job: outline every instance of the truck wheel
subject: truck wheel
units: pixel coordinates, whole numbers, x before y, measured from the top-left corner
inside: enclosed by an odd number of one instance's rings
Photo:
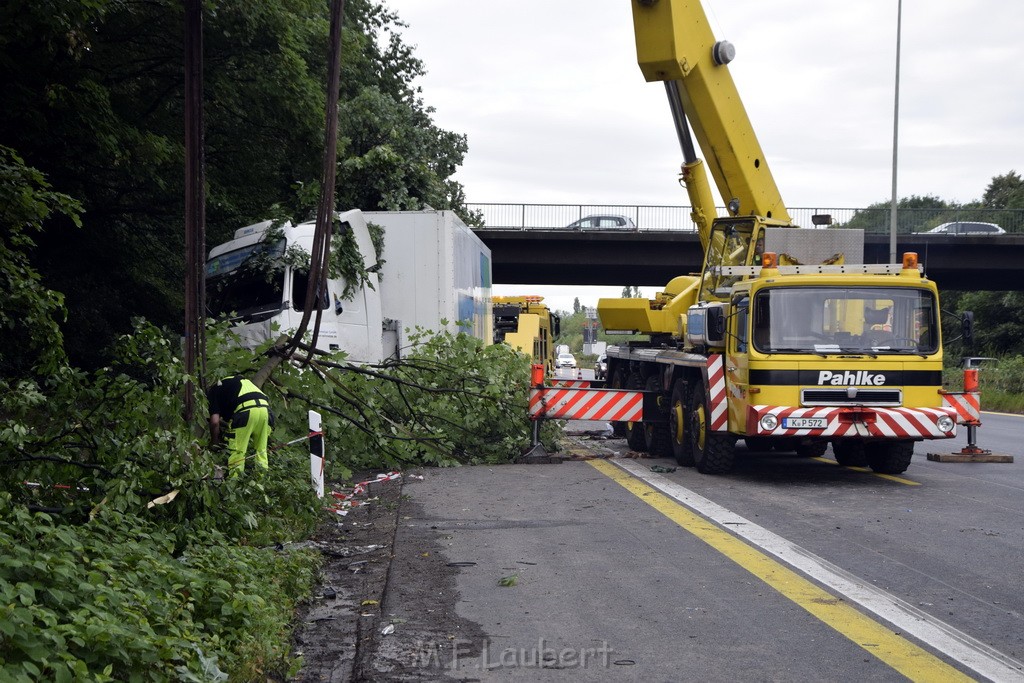
[[[687,395],[687,385],[682,381],[676,381],[673,386],[669,415],[669,435],[673,455],[680,466],[694,466],[693,454],[686,425]]]
[[[744,441],[748,450],[752,452],[761,452],[766,453],[772,450],[774,446],[773,440],[769,437],[744,437]]]
[[[610,377],[612,377],[609,388],[616,389],[621,389],[625,388],[625,371],[621,368],[616,368]],[[613,435],[621,438],[626,436],[626,423],[619,421],[615,421],[611,423],[612,425]]]
[[[865,465],[867,461],[865,453],[864,443],[860,441],[837,440],[832,442],[832,448],[836,461],[841,465],[851,467],[861,467]]]
[[[642,422],[630,422],[625,422],[625,434],[627,443],[632,450],[646,453],[647,447],[644,435],[644,426]],[[633,371],[629,375],[626,381],[626,389],[633,390],[640,390],[644,388],[644,382],[639,372]]]
[[[664,422],[644,422],[643,427],[647,451],[654,457],[672,457],[673,453],[671,439],[668,424]],[[660,391],[661,385],[658,375],[651,375],[644,386],[647,391]],[[664,397],[659,394],[659,406],[663,403]]]
[[[894,442],[874,443],[866,446],[865,450],[868,464],[874,472],[885,474],[899,474],[905,472],[911,462],[914,445],[913,441],[892,441]]]
[[[808,442],[798,443],[795,449],[797,456],[802,457],[821,457],[826,451],[829,443],[825,441],[812,441]]]
[[[775,439],[773,444],[774,450],[783,452],[790,451],[795,451],[797,447],[797,440],[794,438],[788,437],[786,438],[779,438]]]
[[[718,474],[730,472],[734,464],[736,437],[730,433],[710,432],[710,410],[706,397],[706,390],[702,384],[697,384],[691,398],[690,423],[690,432],[691,446],[695,464],[698,471],[707,474]]]

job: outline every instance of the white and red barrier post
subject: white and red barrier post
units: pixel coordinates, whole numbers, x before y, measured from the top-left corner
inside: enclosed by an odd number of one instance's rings
[[[312,485],[319,499],[324,497],[325,446],[322,430],[322,419],[320,414],[311,410],[308,412],[309,430],[310,468]]]
[[[990,450],[980,448],[977,444],[977,428],[981,425],[980,414],[980,395],[977,369],[964,369],[963,392],[942,392],[944,406],[955,408],[958,423],[967,426],[968,445],[958,452],[947,454],[927,453],[927,460],[941,462],[990,462],[1013,463],[1012,455],[993,454]]]

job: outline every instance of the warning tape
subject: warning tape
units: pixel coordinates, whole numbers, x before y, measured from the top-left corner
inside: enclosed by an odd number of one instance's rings
[[[375,479],[363,481],[355,484],[350,492],[336,491],[331,491],[330,495],[335,498],[338,502],[325,508],[340,516],[346,516],[351,508],[357,507],[365,503],[365,501],[354,500],[353,497],[366,493],[370,484],[387,481],[396,480],[402,478],[402,473],[397,471],[379,474]]]
[[[274,444],[271,448],[271,450],[276,450],[313,438],[324,435],[323,431],[311,431],[306,435],[287,442]]]
[[[73,488],[78,491],[89,491],[89,488],[84,486],[77,486],[73,487],[65,484],[51,484],[50,488],[65,490],[70,490]],[[24,481],[23,483],[26,487],[33,488],[44,488],[43,483],[36,482]]]

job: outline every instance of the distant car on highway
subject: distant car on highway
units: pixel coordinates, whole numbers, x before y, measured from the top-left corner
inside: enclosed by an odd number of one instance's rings
[[[574,356],[570,353],[559,353],[556,358],[555,366],[558,368],[566,367],[573,368],[577,368],[577,362]]]
[[[998,359],[991,357],[964,357],[961,362],[961,367],[965,369],[980,369],[984,366],[989,366],[996,363]]]
[[[566,227],[575,230],[630,230],[634,231],[639,230],[632,219],[626,216],[607,214],[592,215],[579,219]]]
[[[598,357],[595,363],[594,370],[596,380],[604,380],[607,372],[607,356],[603,354]]]
[[[996,224],[983,222],[978,222],[957,221],[942,224],[925,232],[924,234],[967,235],[990,235],[1005,234],[1005,230]]]

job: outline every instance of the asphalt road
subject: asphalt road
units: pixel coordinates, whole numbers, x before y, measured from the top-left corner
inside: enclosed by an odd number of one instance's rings
[[[741,455],[732,475],[706,477],[687,467],[659,475],[651,466],[675,467],[669,460],[619,458],[554,465],[513,465],[424,471],[425,479],[406,483],[395,554],[402,554],[403,535],[427,535],[451,572],[436,595],[403,596],[403,604],[383,605],[397,623],[391,647],[406,650],[411,666],[403,679],[518,680],[781,681],[1024,680],[1024,601],[1020,587],[1024,558],[1024,418],[984,414],[978,445],[1017,456],[1013,464],[963,464],[928,462],[921,446],[906,474],[892,478],[838,465],[829,457],[806,459],[783,455]],[[433,639],[425,642],[421,632],[403,633],[402,615],[450,611],[457,613],[460,629],[427,629]],[[624,441],[594,441],[593,446],[626,452]]]

